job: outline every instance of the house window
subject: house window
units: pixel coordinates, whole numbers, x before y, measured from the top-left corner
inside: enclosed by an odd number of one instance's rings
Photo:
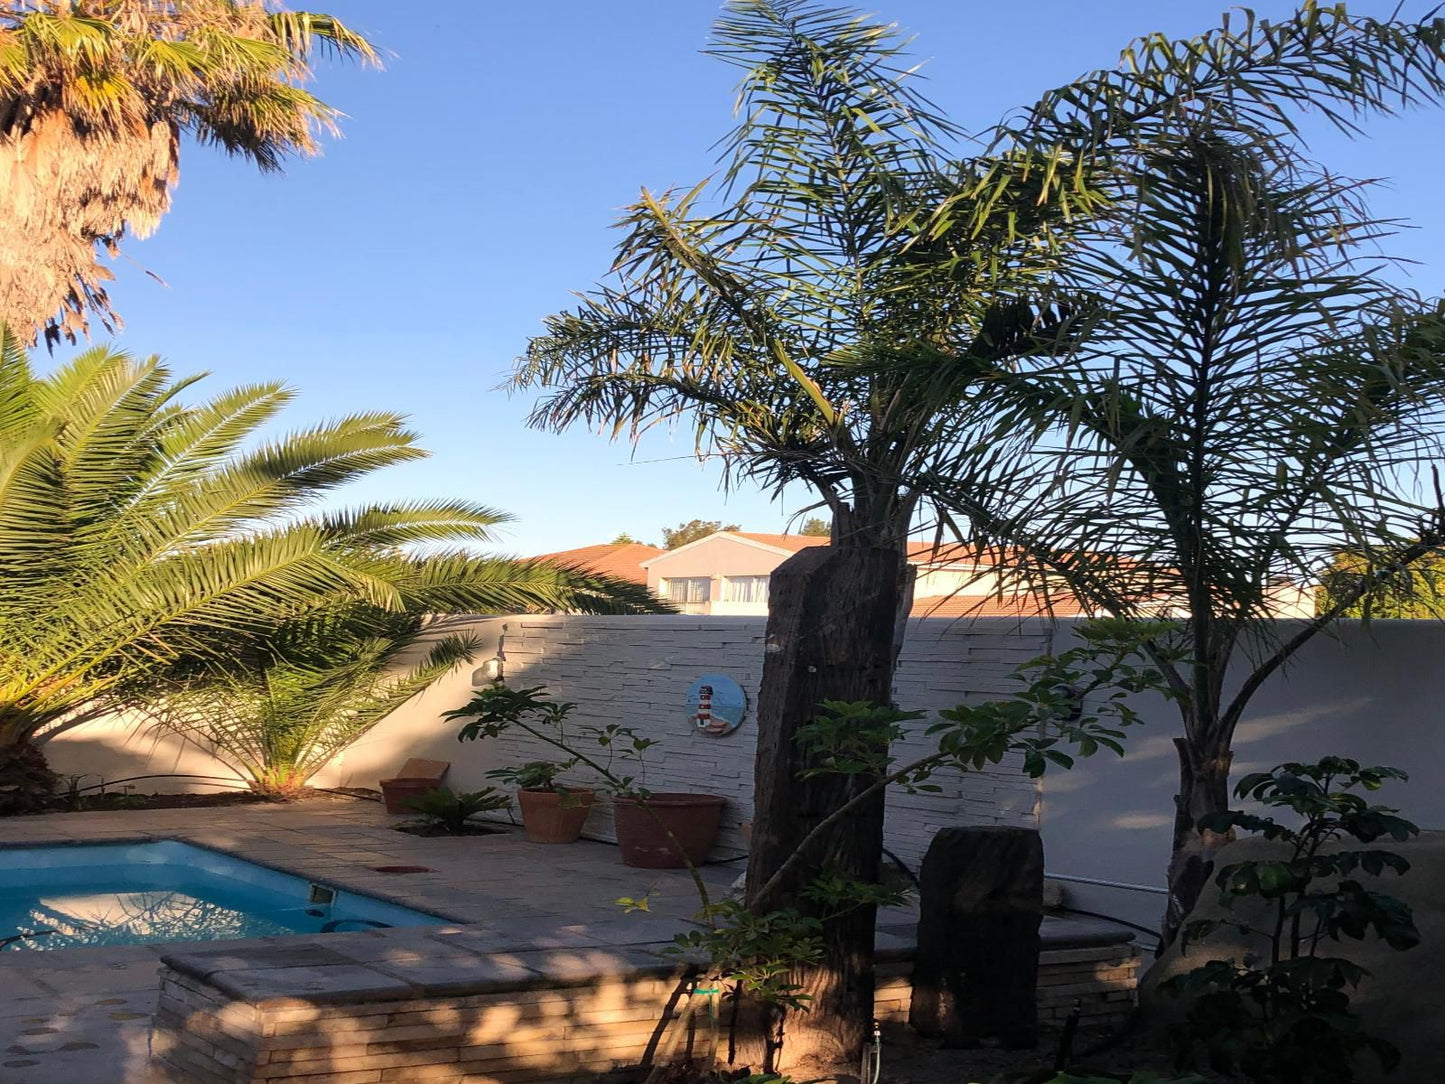
[[[685,604],[707,603],[710,599],[711,578],[706,577],[689,577],[685,578],[666,578],[662,580],[667,598],[672,601]]]
[[[770,576],[764,575],[748,576],[727,577],[725,585],[725,600],[731,602],[765,604],[768,600],[768,588]]]

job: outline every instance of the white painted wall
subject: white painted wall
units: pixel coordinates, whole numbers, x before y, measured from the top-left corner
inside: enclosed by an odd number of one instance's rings
[[[484,642],[478,666],[505,633],[506,679],[514,686],[544,684],[559,698],[578,702],[577,724],[627,723],[660,743],[649,753],[648,785],[657,790],[696,790],[725,795],[730,801],[719,855],[741,853],[738,825],[749,817],[756,725],[752,713],[735,734],[717,740],[695,733],[684,705],[685,690],[700,673],[717,670],[734,676],[755,702],[762,667],[764,620],[750,617],[632,617],[526,616],[468,621]],[[1147,722],[1131,735],[1123,761],[1105,753],[1067,772],[1052,772],[1039,788],[1011,766],[944,781],[943,795],[892,795],[887,826],[888,847],[915,868],[934,831],[948,824],[1041,824],[1050,873],[1134,885],[1126,890],[1072,883],[1070,890],[1076,905],[1156,924],[1168,851],[1176,766],[1172,741],[1179,724],[1173,707],[1157,698],[1138,702]],[[1258,693],[1238,735],[1237,771],[1335,753],[1409,769],[1416,781],[1384,793],[1425,828],[1445,829],[1445,714],[1437,691],[1445,649],[1445,623],[1376,621],[1367,629],[1349,622],[1337,638],[1319,638]],[[1006,691],[1016,664],[1072,643],[1074,622],[985,618],[973,620],[921,619],[912,621],[895,685],[903,706],[935,710]],[[478,789],[490,768],[543,756],[546,750],[522,736],[462,745],[440,714],[470,698],[473,678],[468,666],[407,704],[334,761],[316,780],[318,786],[373,786],[413,755],[450,760],[453,789]],[[103,720],[53,736],[46,749],[57,771],[113,779],[152,772],[231,774],[194,745],[137,729],[126,720]],[[597,810],[588,834],[610,838],[608,811]],[[897,756],[907,759],[926,747],[920,735],[902,742]]]
[[[1375,800],[1393,804],[1426,829],[1445,829],[1445,711],[1438,695],[1445,650],[1445,623],[1422,621],[1375,621],[1368,626],[1346,621],[1336,637],[1316,637],[1290,667],[1270,680],[1256,693],[1236,736],[1235,775],[1293,760],[1308,761],[1330,753],[1407,769],[1413,781],[1381,790]],[[1130,737],[1123,761],[1107,753],[1044,780],[1041,821],[1049,872],[1153,887],[1155,893],[1074,884],[1070,889],[1078,905],[1156,926],[1163,909],[1162,887],[1169,853],[1174,793],[1177,789],[1177,762],[1173,739],[1180,729],[1176,708],[1155,696],[1135,702],[1147,719]],[[1072,622],[1060,622],[1054,650],[1070,646]],[[1281,632],[1297,626],[1281,622]]]
[[[543,684],[555,698],[578,703],[574,728],[621,722],[660,743],[648,751],[646,784],[653,790],[691,790],[724,795],[729,801],[717,855],[742,854],[741,823],[750,819],[756,731],[752,712],[734,734],[715,739],[698,733],[689,720],[685,697],[690,684],[703,672],[725,672],[740,683],[754,705],[762,670],[764,621],[757,618],[524,616],[489,622],[482,627],[486,639],[505,632],[506,682],[515,688]],[[536,740],[516,733],[491,742],[456,743],[456,726],[439,723],[439,712],[465,701],[471,692],[466,674],[439,684],[380,724],[317,779],[317,785],[371,786],[412,754],[452,761],[448,782],[456,790],[484,786],[490,768],[556,755]],[[1051,631],[1045,622],[915,620],[899,666],[898,699],[911,706],[941,708],[1001,691],[1013,666],[1046,650]],[[1012,764],[967,778],[940,777],[943,794],[895,796],[887,826],[888,846],[915,868],[934,832],[945,824],[1035,824],[1038,791]],[[587,833],[597,838],[612,839],[609,811],[600,805],[589,820]],[[900,744],[899,757],[915,756],[925,746],[921,734]],[[583,770],[573,781],[584,784],[589,775]]]

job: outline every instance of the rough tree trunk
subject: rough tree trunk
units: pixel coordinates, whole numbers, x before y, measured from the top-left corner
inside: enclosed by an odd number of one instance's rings
[[[883,831],[884,797],[882,793],[839,822],[771,899],[758,899],[758,891],[817,823],[874,781],[871,777],[835,775],[798,779],[804,764],[794,737],[799,727],[816,716],[819,702],[830,699],[890,703],[895,654],[895,618],[899,599],[901,554],[895,548],[830,546],[805,549],[782,564],[772,575],[764,668],[758,706],[758,744],[755,774],[755,818],[747,878],[749,903],[763,911],[802,904],[798,895],[825,865],[872,884],[879,879]],[[808,1013],[789,1013],[785,1035],[784,1066],[803,1058],[856,1059],[872,1027],[874,908],[865,907],[827,925],[822,963],[800,978],[812,1001]]]
[[[46,808],[59,783],[59,776],[50,768],[42,751],[33,741],[23,740],[0,742],[0,816],[41,812]]]
[[[1232,838],[1232,834],[1200,833],[1194,825],[1205,814],[1227,811],[1230,807],[1229,779],[1233,753],[1226,747],[1194,752],[1185,738],[1175,738],[1180,765],[1180,789],[1175,798],[1176,807],[1171,856],[1168,872],[1168,899],[1161,932],[1163,946],[1171,945],[1213,875],[1217,851]]]

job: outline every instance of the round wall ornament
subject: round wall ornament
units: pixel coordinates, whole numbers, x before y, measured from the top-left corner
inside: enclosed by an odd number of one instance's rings
[[[711,673],[700,676],[690,687],[687,694],[687,704],[690,722],[699,733],[711,737],[720,737],[732,733],[741,723],[747,714],[747,698],[743,688],[733,679],[723,674]]]

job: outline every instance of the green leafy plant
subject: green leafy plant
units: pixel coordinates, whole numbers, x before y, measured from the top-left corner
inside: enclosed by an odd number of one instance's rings
[[[557,779],[576,765],[575,758],[561,761],[549,761],[543,760],[529,761],[519,765],[490,770],[485,773],[487,777],[511,784],[525,790],[566,792],[567,788],[557,783]]]
[[[368,608],[314,630],[301,643],[284,646],[279,638],[257,669],[215,667],[163,689],[141,709],[160,726],[209,746],[215,756],[240,772],[257,793],[282,800],[300,796],[313,774],[402,704],[472,657],[478,645],[474,637],[448,636],[437,642],[412,666],[402,664],[399,657],[414,645],[424,622],[421,614],[388,614]]]
[[[935,751],[905,764],[896,764],[890,748],[924,714],[856,702],[827,701],[813,722],[799,731],[798,740],[809,745],[811,772],[861,776],[871,782],[854,800],[868,801],[871,790],[895,786],[920,793],[939,788],[928,780],[943,768],[969,772],[1017,754],[1034,777],[1105,749],[1122,754],[1125,730],[1138,719],[1126,698],[1134,692],[1167,691],[1156,668],[1142,660],[1142,644],[1169,626],[1165,623],[1102,620],[1079,627],[1082,643],[1066,652],[1031,660],[1018,668],[1019,687],[1013,697],[945,710],[925,731],[935,741]],[[760,1008],[764,1022],[764,1072],[776,1067],[787,1013],[808,1012],[813,1001],[799,977],[822,959],[822,932],[828,923],[858,911],[900,902],[899,886],[865,881],[817,859],[810,847],[832,826],[825,818],[775,876],[793,877],[801,866],[809,873],[797,907],[770,905],[777,886],[768,881],[747,901],[712,901],[695,866],[689,863],[706,928],[678,934],[672,951],[702,961],[698,991],[674,1027],[673,1039],[684,1032],[702,1003],[725,994],[734,1007],[728,1029],[736,1029],[744,1001]],[[612,765],[611,751],[640,764],[651,741],[620,725],[581,728],[569,735],[562,726],[575,706],[550,700],[542,686],[514,689],[498,686],[480,691],[469,704],[445,714],[465,721],[459,740],[496,737],[514,726],[570,754],[576,763],[593,768],[608,790],[645,799],[647,792],[633,776],[620,774]],[[649,899],[625,897],[616,901],[627,911],[648,911]],[[583,736],[609,755],[589,755],[574,744]],[[712,1043],[716,1043],[717,1015],[709,1009]],[[847,816],[846,804],[834,816]]]
[[[1361,879],[1408,872],[1409,862],[1396,852],[1372,847],[1339,849],[1331,845],[1342,838],[1365,844],[1386,838],[1404,842],[1419,831],[1392,808],[1368,804],[1356,789],[1376,790],[1387,780],[1406,780],[1405,772],[1389,767],[1363,767],[1352,759],[1327,757],[1314,764],[1289,763],[1240,779],[1235,796],[1294,814],[1299,823],[1290,825],[1266,815],[1232,810],[1207,816],[1199,828],[1220,833],[1244,830],[1281,845],[1283,856],[1230,863],[1214,878],[1228,910],[1242,900],[1258,900],[1267,918],[1261,925],[1237,918],[1198,920],[1184,926],[1183,949],[1227,929],[1265,946],[1262,953],[1239,960],[1215,960],[1166,982],[1164,989],[1191,1001],[1187,1017],[1175,1036],[1182,1061],[1203,1051],[1214,1069],[1241,1074],[1258,1084],[1352,1084],[1361,1055],[1372,1055],[1388,1072],[1400,1059],[1392,1045],[1365,1032],[1350,1007],[1350,992],[1368,973],[1359,965],[1325,950],[1345,939],[1377,938],[1399,952],[1418,945],[1419,935],[1408,906]]]
[[[407,799],[406,804],[408,808],[420,814],[426,822],[454,835],[464,834],[469,826],[469,819],[479,813],[509,808],[511,803],[510,798],[490,787],[474,792],[455,793],[446,788],[441,788]]]
[[[657,742],[639,735],[634,728],[619,724],[580,727],[569,733],[567,721],[577,705],[550,699],[544,685],[517,689],[498,683],[477,692],[467,704],[443,713],[443,718],[467,720],[458,733],[458,740],[463,742],[498,736],[516,727],[567,755],[561,762],[534,761],[522,766],[494,770],[487,775],[516,782],[519,772],[540,780],[545,774],[555,790],[554,778],[581,765],[590,769],[596,774],[598,789],[620,796],[646,797],[644,752]],[[620,774],[612,769],[618,761],[635,765],[637,774]],[[578,750],[582,743],[596,748],[597,755],[586,755]]]

